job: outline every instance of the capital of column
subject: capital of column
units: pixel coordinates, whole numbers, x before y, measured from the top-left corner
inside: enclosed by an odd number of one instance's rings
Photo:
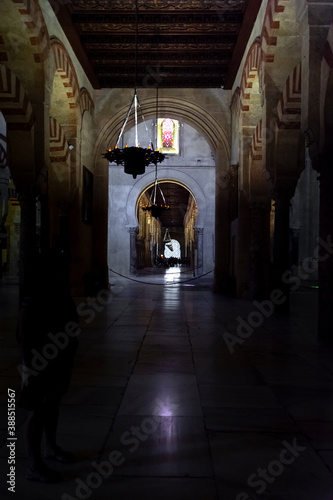
[[[204,229],[203,227],[196,227],[194,228],[198,235],[203,235]]]
[[[139,227],[137,226],[129,226],[128,228],[128,232],[132,235],[136,234],[138,233]]]

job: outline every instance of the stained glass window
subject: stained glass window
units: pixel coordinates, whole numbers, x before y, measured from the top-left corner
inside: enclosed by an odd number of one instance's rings
[[[167,118],[163,120],[162,125],[162,142],[163,148],[173,148],[174,146],[174,124],[173,120]]]
[[[169,118],[158,118],[158,134],[157,141],[158,149],[163,153],[168,154],[179,154],[179,121]]]

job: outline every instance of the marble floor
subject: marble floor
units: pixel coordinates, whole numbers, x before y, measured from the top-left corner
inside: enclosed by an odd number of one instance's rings
[[[16,407],[16,496],[7,490],[8,456],[6,421],[7,389],[15,389],[17,400],[20,392],[19,362],[15,334],[17,307],[17,287],[0,285],[0,357],[1,361],[0,382],[2,411],[1,416],[1,477],[0,481],[1,499],[36,500],[107,500],[184,500],[333,500],[333,345],[318,340],[316,333],[316,289],[302,288],[291,295],[292,311],[288,317],[272,314],[271,305],[231,299],[212,292],[209,276],[201,280],[169,271],[168,276],[139,276],[132,282],[113,275],[111,292],[101,292],[96,302],[88,302],[88,298],[77,298],[80,314],[79,347],[70,388],[62,402],[58,444],[76,454],[76,463],[69,465],[48,462],[64,474],[64,481],[53,485],[32,482],[25,479],[26,460],[24,438],[25,411]]]

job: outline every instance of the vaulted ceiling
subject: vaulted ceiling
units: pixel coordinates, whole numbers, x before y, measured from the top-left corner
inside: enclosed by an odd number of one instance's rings
[[[94,88],[122,88],[133,87],[136,81],[137,87],[184,88],[231,88],[262,0],[70,0],[70,2],[52,2],[59,21]]]

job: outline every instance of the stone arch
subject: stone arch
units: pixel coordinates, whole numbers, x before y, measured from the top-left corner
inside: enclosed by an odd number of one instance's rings
[[[278,128],[300,129],[301,121],[301,102],[302,104],[301,92],[302,80],[301,63],[299,63],[293,70],[288,77],[277,107],[277,122]]]
[[[81,88],[80,93],[80,107],[83,114],[87,110],[92,116],[94,108],[94,103],[92,98],[90,94],[86,88]]]
[[[31,103],[21,82],[17,77],[7,66],[0,64],[0,108],[6,121],[8,130],[30,130],[35,122],[35,118]]]
[[[94,113],[94,103],[92,98],[90,94],[86,88],[81,88],[80,93],[80,100],[81,118],[80,129],[78,139],[80,146],[81,163],[86,167],[92,171],[94,170],[93,159],[94,155],[95,141],[95,136],[93,119]]]
[[[69,108],[72,109],[76,108],[80,102],[80,93],[77,75],[74,66],[66,49],[62,43],[56,38],[51,38],[51,49],[53,53],[54,57],[56,73],[62,80],[63,86],[65,87],[68,100]]]
[[[278,88],[282,90],[288,75],[301,59],[301,45],[299,33],[299,25],[296,13],[295,2],[288,0],[268,0],[261,36],[262,40],[263,60],[265,64],[265,84],[270,83]]]
[[[300,132],[301,124],[301,107],[302,103],[301,84],[301,79],[302,75],[300,63],[295,66],[286,80],[284,87],[277,105],[275,120],[276,125],[275,132],[275,170],[274,175],[276,184],[285,183],[285,178],[286,166],[289,165],[288,170],[289,183],[291,192],[293,192],[292,186],[296,186],[297,179],[304,167],[304,161],[305,141]]]
[[[198,214],[196,224],[199,227],[204,227],[205,223],[207,209],[206,196],[202,189],[195,179],[184,172],[176,169],[169,170],[169,169],[159,167],[159,182],[168,181],[178,183],[187,189],[192,195],[196,202],[198,210]],[[139,178],[132,188],[128,195],[126,203],[127,227],[134,227],[138,225],[137,212],[137,202],[144,191],[154,184],[155,178],[155,172],[150,172]]]
[[[32,36],[30,36],[30,43],[33,48],[35,62],[43,62],[49,44],[48,33],[44,18],[41,9],[36,0],[15,0],[15,4],[19,14],[23,19],[26,26]]]
[[[251,104],[254,104],[254,96],[255,94],[259,95],[260,91],[259,77],[261,69],[262,57],[261,40],[259,36],[253,43],[249,50],[244,64],[240,87],[241,108],[243,112],[250,111]]]
[[[252,139],[250,155],[250,166],[249,170],[250,178],[250,200],[257,199],[265,200],[273,188],[272,180],[263,163],[263,154],[265,138],[263,136],[263,121],[261,118],[255,129]]]
[[[74,173],[75,167],[74,160],[78,159],[76,154],[72,159],[69,153],[68,145],[77,146],[76,142],[80,117],[81,94],[80,94],[77,76],[73,64],[67,51],[62,43],[57,38],[51,38],[51,47],[55,62],[53,78],[51,82],[50,111],[51,121],[51,129],[53,134],[50,144],[51,148],[50,150],[51,162],[56,160],[59,167],[59,156],[63,157],[63,162],[72,160],[72,178],[68,186],[70,190],[74,188],[76,182]],[[84,96],[81,102],[85,103],[88,99]],[[55,148],[60,148],[55,156]],[[58,181],[61,176],[54,179]],[[61,145],[58,141],[61,140]],[[78,152],[76,147],[75,152]]]
[[[59,123],[54,117],[50,117],[50,163],[57,162],[67,162],[69,157],[70,153],[67,140],[64,131]]]
[[[107,162],[103,156],[106,150],[114,146],[128,109],[128,105],[116,110],[114,115],[104,125],[100,132],[96,145],[94,161],[94,210],[100,214],[94,225],[94,258],[95,268],[104,270],[108,261],[108,251],[110,239],[105,229],[110,223],[110,215],[108,211],[109,181],[108,183],[109,169]],[[186,122],[198,131],[206,140],[210,146],[215,156],[216,168],[218,175],[226,175],[230,168],[230,148],[227,134],[217,119],[205,109],[195,102],[179,97],[170,98],[159,97],[158,114]],[[139,100],[145,119],[156,118],[156,101],[155,96]],[[211,192],[215,192],[216,185],[215,178],[209,187]],[[135,124],[130,119],[126,129],[130,128]],[[123,224],[124,215],[128,223],[130,222],[126,213],[121,215]],[[138,226],[135,217],[130,219],[135,225],[129,228]],[[224,215],[228,212],[218,209],[216,213]],[[210,237],[210,245],[213,246],[213,239]],[[226,184],[224,188],[220,190],[225,192]],[[214,215],[216,211],[212,210]]]
[[[45,76],[44,73],[44,62],[46,58],[49,47],[49,39],[47,30],[42,12],[36,0],[15,0],[15,2],[8,0],[2,0],[0,7],[0,23],[2,50],[1,58],[2,62],[11,69],[22,83],[31,100],[35,102],[43,101]],[[2,8],[5,14],[1,13]]]
[[[229,164],[229,158],[230,154],[229,147],[229,141],[225,132],[217,120],[198,104],[181,98],[160,98],[158,107],[160,116],[167,115],[171,118],[183,120],[196,129],[204,136],[215,153],[222,147],[226,164]],[[106,122],[100,134],[96,150],[96,164],[100,163],[99,160],[101,155],[111,146],[115,144],[118,134],[125,117],[128,110],[128,105],[117,111],[113,117]],[[156,102],[155,98],[148,98],[141,101],[142,112],[146,119],[156,117]],[[126,131],[134,126],[134,119],[133,117],[128,120]],[[105,165],[105,159],[102,164]]]

